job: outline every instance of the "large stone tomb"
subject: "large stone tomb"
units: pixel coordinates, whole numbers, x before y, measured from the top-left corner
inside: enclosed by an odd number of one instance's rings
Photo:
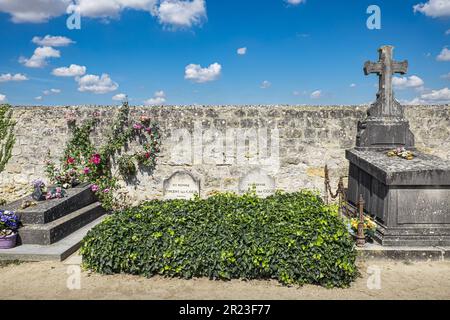
[[[382,245],[391,246],[450,246],[450,163],[438,157],[418,152],[414,146],[414,136],[409,129],[409,123],[404,117],[403,107],[395,100],[392,88],[392,74],[397,73],[406,74],[408,61],[396,62],[392,59],[393,46],[385,46],[379,49],[380,57],[379,62],[366,62],[364,70],[366,74],[375,73],[380,77],[380,86],[376,101],[369,109],[367,119],[359,123],[356,148],[346,152],[346,158],[350,161],[348,199],[351,205],[357,206],[359,195],[362,194],[365,202],[364,209],[370,215],[376,217],[377,227],[376,238]],[[413,151],[416,158],[409,160],[398,157],[388,157],[387,152],[392,149],[402,147]]]
[[[380,151],[347,150],[346,156],[350,163],[348,198],[355,206],[361,193],[365,201],[365,210],[371,215],[376,217],[377,227],[376,238],[381,244],[389,246],[450,246],[450,163],[433,156],[417,152],[414,160],[408,161],[398,157],[387,157],[386,152]]]

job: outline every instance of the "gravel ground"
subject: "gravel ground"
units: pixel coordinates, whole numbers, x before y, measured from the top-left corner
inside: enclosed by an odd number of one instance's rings
[[[123,275],[104,276],[86,271],[81,272],[80,289],[68,289],[67,282],[72,283],[69,278],[72,268],[78,268],[61,262],[44,262],[13,264],[0,264],[0,299],[159,299],[193,299],[198,300],[209,299],[290,299],[446,299],[450,299],[450,262],[419,262],[409,263],[398,261],[379,260],[375,261],[358,262],[361,275],[349,289],[328,289],[318,286],[308,285],[301,287],[284,287],[276,281],[211,281],[207,279],[194,279],[190,280],[170,279],[157,276],[149,279],[137,276]],[[378,289],[376,282],[370,281],[376,278],[371,270],[379,270],[381,282]]]

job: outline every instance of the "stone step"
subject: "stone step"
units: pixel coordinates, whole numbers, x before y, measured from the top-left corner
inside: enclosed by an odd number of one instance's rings
[[[49,245],[35,245],[31,244],[25,245],[20,245],[11,249],[0,249],[0,260],[13,261],[52,261],[50,260],[58,261],[62,261],[64,260],[78,250],[81,244],[82,240],[91,229],[102,222],[106,216],[104,215],[95,220],[56,243]],[[78,261],[68,261],[67,264],[78,264]]]
[[[78,187],[66,190],[67,194],[64,198],[44,201],[36,202],[29,196],[21,199],[7,206],[6,209],[14,211],[20,216],[21,220],[24,225],[33,224],[45,224],[56,220],[64,216],[91,204],[97,201],[96,197],[92,191],[89,184],[84,184]],[[35,202],[36,206],[31,207],[24,209],[19,209],[23,202],[28,200]]]
[[[99,202],[95,202],[83,208],[66,215],[49,223],[43,224],[29,224],[19,229],[19,242],[22,244],[50,245],[64,238],[79,229],[106,213]]]

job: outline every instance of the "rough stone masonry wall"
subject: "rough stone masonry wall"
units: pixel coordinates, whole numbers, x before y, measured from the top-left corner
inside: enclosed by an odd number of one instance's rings
[[[163,136],[161,153],[156,170],[152,177],[145,173],[139,173],[135,182],[130,184],[122,182],[122,189],[134,203],[142,200],[163,197],[163,180],[178,170],[187,170],[201,180],[201,195],[206,196],[214,190],[238,191],[239,179],[250,170],[260,166],[257,161],[261,149],[240,150],[241,154],[229,155],[227,149],[223,150],[217,145],[235,146],[241,134],[249,133],[249,140],[245,144],[252,144],[261,136],[257,128],[268,128],[268,145],[272,146],[274,127],[279,129],[279,170],[273,172],[277,188],[292,191],[304,188],[314,188],[323,191],[323,169],[326,164],[330,167],[333,187],[337,184],[338,177],[347,175],[348,164],[345,158],[345,149],[353,147],[355,143],[357,121],[365,118],[367,106],[191,106],[179,107],[166,106],[162,107],[131,107],[131,115],[137,120],[141,114],[149,115],[160,124]],[[13,156],[0,176],[0,198],[12,200],[30,191],[30,183],[37,178],[45,178],[45,160],[49,151],[52,159],[59,159],[69,135],[66,119],[67,114],[75,114],[79,122],[98,113],[102,121],[92,136],[97,144],[101,144],[101,135],[107,128],[117,111],[117,107],[82,106],[58,107],[15,107],[13,116],[17,123],[15,129],[16,143],[13,150]],[[442,106],[406,106],[406,116],[416,137],[416,146],[422,151],[450,160],[450,105]],[[200,122],[203,134],[203,157],[200,162],[193,143],[179,142],[179,133],[193,134]]]

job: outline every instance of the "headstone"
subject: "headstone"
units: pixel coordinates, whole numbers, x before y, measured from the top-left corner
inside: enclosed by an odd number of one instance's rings
[[[239,190],[241,193],[245,193],[255,188],[256,194],[261,197],[266,197],[274,194],[275,190],[275,181],[273,177],[269,176],[266,172],[261,169],[254,169],[243,176],[240,180],[239,186]]]
[[[359,196],[363,195],[365,212],[376,218],[377,228],[375,236],[377,241],[386,246],[450,246],[450,163],[435,156],[425,154],[414,149],[414,137],[409,128],[409,123],[404,117],[403,107],[395,100],[392,88],[392,74],[397,73],[407,73],[407,62],[396,62],[392,60],[392,46],[386,46],[379,49],[380,61],[376,63],[367,62],[364,67],[365,74],[376,73],[380,76],[380,86],[377,96],[377,101],[370,107],[367,119],[359,124],[356,148],[346,151],[346,157],[350,162],[348,189],[347,197],[350,204],[357,206]],[[399,147],[411,148],[415,156],[413,160],[387,156],[388,151]]]
[[[384,46],[379,49],[379,62],[366,61],[364,68],[364,73],[368,75],[373,73],[378,75],[379,79],[379,90],[377,94],[377,100],[371,106],[368,111],[368,116],[365,120],[358,123],[358,130],[356,147],[360,149],[378,149],[399,147],[400,146],[410,148],[414,147],[414,137],[409,128],[409,123],[404,117],[403,107],[395,99],[392,86],[392,77],[395,73],[406,74],[408,67],[408,61],[397,62],[393,60],[393,46]]]
[[[188,172],[184,171],[178,171],[174,173],[168,178],[164,181],[163,186],[163,191],[165,200],[181,199],[188,200],[193,199],[195,195],[200,195],[200,181],[196,179],[193,175]]]

